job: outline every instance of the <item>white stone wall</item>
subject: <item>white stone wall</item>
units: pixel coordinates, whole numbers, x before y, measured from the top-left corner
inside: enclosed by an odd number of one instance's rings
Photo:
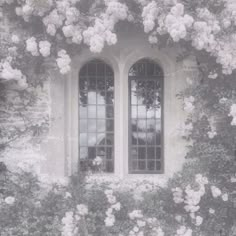
[[[136,34],[132,34],[132,37],[126,37],[118,38],[118,43],[114,46],[106,47],[101,54],[93,54],[86,48],[77,56],[72,60],[72,70],[68,75],[63,77],[55,72],[51,79],[51,95],[52,105],[51,110],[52,114],[51,121],[52,123],[48,142],[43,144],[42,148],[47,158],[43,170],[57,176],[67,176],[77,171],[78,161],[79,157],[78,150],[78,133],[79,129],[78,124],[78,120],[79,116],[78,111],[78,74],[81,67],[87,62],[95,58],[102,59],[114,69],[115,83],[115,171],[114,175],[123,178],[150,178],[167,179],[182,167],[186,151],[186,142],[179,136],[178,127],[185,122],[186,116],[182,107],[182,101],[178,100],[176,95],[186,87],[186,78],[196,74],[196,68],[194,58],[187,59],[183,62],[176,63],[176,58],[180,50],[176,48],[168,48],[161,50],[150,45],[144,35]],[[165,75],[164,82],[164,159],[165,164],[164,174],[158,174],[154,176],[146,175],[139,176],[128,174],[128,76],[128,72],[131,66],[141,58],[149,58],[154,60],[162,66]]]

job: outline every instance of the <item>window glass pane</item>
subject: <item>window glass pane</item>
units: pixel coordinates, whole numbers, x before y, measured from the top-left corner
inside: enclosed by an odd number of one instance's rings
[[[97,106],[97,118],[104,119],[106,118],[106,106]]]
[[[132,160],[134,160],[138,159],[138,148],[137,147],[133,147],[131,150]]]
[[[131,122],[131,132],[133,132],[137,131],[137,120],[136,119],[132,119]]]
[[[106,129],[106,120],[104,119],[98,119],[97,122],[97,132],[103,132],[104,133]]]
[[[80,146],[87,146],[87,133],[80,133]]]
[[[113,118],[114,117],[114,113],[113,106],[106,106],[106,118]]]
[[[130,160],[131,158],[129,169],[131,173],[159,173],[162,169],[163,164],[162,153],[162,126],[162,94],[163,72],[159,65],[152,61],[147,59],[142,59],[132,66],[129,72],[129,77],[130,115],[129,113],[130,121],[130,148]],[[134,158],[138,158],[139,161],[134,161]]]
[[[144,147],[139,147],[138,150],[138,159],[146,159],[146,148]]]
[[[90,90],[96,91],[96,78],[94,77],[89,77],[88,80],[88,90],[89,90],[92,91]]]
[[[153,108],[148,108],[147,111],[147,117],[148,119],[153,118],[155,118],[155,109]]]
[[[155,130],[155,121],[156,123],[155,119],[148,119],[147,122],[147,131],[150,132],[154,132]]]
[[[131,106],[131,118],[137,118],[137,106]]]
[[[112,146],[113,146],[114,142],[114,135],[112,134],[107,134],[107,145]]]
[[[106,140],[105,137],[106,139],[106,134],[104,133],[98,133],[97,136],[97,144],[101,146],[106,146]]]
[[[153,145],[152,147],[148,147],[147,150],[147,159],[153,159],[154,161],[155,157],[155,148]]]
[[[89,119],[88,122],[88,132],[96,132],[97,129],[96,124],[96,119]]]
[[[86,147],[81,147],[80,150],[80,158],[82,159],[86,159],[88,156],[88,148]]]
[[[113,77],[107,77],[106,80],[106,90],[109,91],[114,91],[114,81]]]
[[[146,133],[147,135],[147,145],[155,145],[155,133],[151,133],[150,132]]]
[[[80,133],[84,133],[87,132],[87,119],[81,119],[79,124],[80,126],[79,125]]]
[[[161,170],[162,166],[162,163],[159,161],[157,161],[156,164],[156,170]]]
[[[105,65],[102,63],[98,63],[97,66],[97,75],[100,76],[105,76]]]
[[[80,136],[79,143],[80,147],[79,150],[80,166],[81,170],[85,171],[89,170],[94,172],[99,171],[110,172],[114,172],[114,106],[113,108],[114,100],[114,77],[112,68],[99,60],[93,60],[81,68],[79,82],[79,128]],[[102,157],[102,163],[99,165],[92,161],[97,157]]]
[[[110,66],[106,65],[106,76],[112,76],[113,76],[113,72]],[[114,77],[112,77],[112,78],[113,78]]]
[[[108,173],[110,173],[114,172],[114,166],[113,161],[107,161],[106,165],[106,169]]]
[[[133,145],[137,145],[138,141],[138,133],[137,132],[133,132],[132,135],[132,143]]]
[[[96,133],[88,133],[88,146],[96,146]]]
[[[138,125],[138,131],[144,131],[145,133],[146,129],[146,119],[139,119],[137,123]]]
[[[114,121],[112,120],[106,120],[106,131],[109,132],[113,132],[114,130]]]
[[[86,64],[85,67],[84,65],[80,71],[80,76],[86,76],[87,74],[87,70],[88,66]],[[81,81],[82,81],[82,80],[81,79]]]
[[[97,101],[96,97],[97,97],[96,91],[89,91],[88,94],[88,104],[96,104],[96,99]]]
[[[89,63],[88,66],[88,75],[96,75],[96,63]]]
[[[89,105],[88,108],[88,118],[96,118],[96,108],[98,107],[91,105]]]
[[[113,148],[111,147],[107,147],[106,150],[106,158],[110,160],[114,158],[113,155],[114,155],[113,150]]]
[[[146,162],[144,161],[138,161],[138,166],[139,170],[145,170],[146,168]]]
[[[138,118],[146,118],[147,114],[146,107],[145,105],[139,105],[138,108]]]
[[[88,158],[91,159],[95,159],[96,155],[96,148],[94,147],[88,147]]]
[[[105,97],[105,91],[101,91],[100,93],[97,93],[97,104],[101,105],[105,105],[106,104]]]
[[[148,160],[147,165],[147,169],[150,171],[154,171],[155,169],[155,161],[151,160]]]
[[[146,145],[146,133],[144,132],[139,132],[138,135],[138,144],[141,145]]]
[[[132,161],[131,171],[132,170],[138,170],[138,161]]]
[[[114,103],[114,99],[113,95],[114,95],[113,91],[107,91],[106,96],[106,104],[113,104]]]
[[[97,150],[97,156],[101,157],[104,161],[104,157],[106,156],[106,148],[104,147],[98,147]]]
[[[83,118],[87,118],[87,106],[80,106],[80,111],[79,112],[81,120]]]
[[[97,86],[98,90],[106,91],[105,90],[105,81],[104,77],[99,77],[97,80]]]

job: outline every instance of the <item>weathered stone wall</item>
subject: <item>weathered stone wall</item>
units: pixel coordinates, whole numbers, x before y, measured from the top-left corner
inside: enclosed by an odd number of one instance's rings
[[[15,82],[6,82],[2,91],[2,97],[0,100],[0,126],[1,136],[0,144],[1,148],[0,153],[0,158],[5,161],[8,165],[13,166],[18,165],[18,162],[25,161],[33,163],[35,161],[41,161],[40,146],[40,142],[46,138],[47,130],[47,123],[49,122],[51,101],[50,103],[50,95],[49,90],[50,86],[49,82],[45,82],[44,87],[30,88],[27,89],[28,93],[26,94],[21,91]]]
[[[194,58],[187,58],[183,61],[179,62],[176,61],[177,57],[180,52],[179,48],[168,48],[161,50],[151,47],[144,35],[134,34],[130,37],[120,37],[118,43],[114,46],[105,48],[102,53],[94,55],[86,48],[77,56],[73,59],[72,66],[72,70],[68,75],[63,77],[55,73],[51,77],[52,121],[49,138],[47,142],[43,144],[43,148],[44,152],[47,157],[47,166],[44,166],[44,170],[59,176],[67,176],[77,171],[79,157],[78,150],[78,129],[78,120],[79,116],[78,111],[78,73],[80,69],[84,64],[92,59],[97,58],[101,59],[113,67],[115,75],[115,171],[115,175],[124,178],[149,178],[151,175],[144,175],[140,176],[134,175],[129,175],[127,166],[128,158],[128,83],[127,74],[130,67],[138,60],[145,57],[157,61],[163,68],[165,73],[164,110],[164,149],[165,169],[164,174],[155,175],[155,178],[163,179],[167,179],[177,171],[180,170],[185,160],[186,148],[186,143],[181,137],[178,130],[187,117],[183,109],[183,102],[176,97],[187,85],[187,77],[196,78],[197,71],[196,63]]]

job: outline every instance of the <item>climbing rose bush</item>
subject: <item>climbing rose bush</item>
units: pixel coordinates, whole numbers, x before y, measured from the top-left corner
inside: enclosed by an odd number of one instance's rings
[[[231,179],[230,186],[225,186],[225,183],[214,183],[212,177],[197,173],[196,163],[195,165],[185,165],[183,173],[179,173],[163,187],[159,187],[152,182],[140,181],[139,185],[143,187],[152,185],[152,190],[148,187],[142,193],[143,198],[138,199],[126,189],[117,187],[112,181],[91,186],[83,176],[75,176],[63,184],[58,182],[52,183],[40,180],[36,175],[25,171],[12,172],[4,171],[5,182],[1,182],[0,207],[0,228],[3,235],[63,235],[67,236],[86,235],[127,235],[131,236],[156,235],[160,236],[169,235],[186,235],[190,236],[207,235],[217,232],[223,232],[227,235],[233,235],[234,218],[236,210],[233,196],[230,191],[235,182]],[[137,188],[137,183],[133,186],[132,180],[129,184],[130,189]]]
[[[184,78],[189,86],[178,96],[183,102],[183,108],[187,117],[186,124],[179,124],[179,134],[189,142],[189,150],[186,156],[189,160],[182,172],[177,174],[163,187],[153,187],[151,183],[140,182],[140,188],[149,190],[136,193],[114,189],[114,183],[107,188],[105,184],[84,188],[80,186],[80,181],[76,178],[72,178],[70,184],[63,186],[58,184],[46,185],[39,181],[38,177],[28,172],[7,173],[1,181],[0,230],[3,235],[99,235],[162,236],[166,235],[187,236],[220,234],[235,235],[235,192],[235,152],[236,148],[235,123],[236,86],[235,77],[236,59],[235,26],[236,22],[235,1],[227,0],[205,0],[201,1],[183,0],[164,0],[160,1],[138,0],[125,1],[119,0],[103,0],[90,2],[81,0],[50,0],[46,1],[34,0],[0,0],[0,18],[9,28],[2,35],[0,47],[0,84],[1,94],[5,95],[7,85],[13,83],[19,95],[22,107],[33,104],[37,97],[33,89],[42,86],[48,78],[49,71],[57,68],[62,75],[70,73],[72,57],[80,52],[82,47],[88,47],[94,53],[100,53],[104,47],[116,44],[119,39],[119,30],[120,24],[134,25],[142,28],[152,46],[161,48],[174,46],[179,47],[181,52],[176,61],[180,61],[189,56],[195,57],[199,71],[197,78]],[[19,135],[29,131],[32,136],[41,132],[41,128],[49,123],[46,119],[38,124],[28,124],[24,130],[5,130],[0,133],[1,137],[10,137],[0,146],[5,147]]]
[[[16,54],[12,59],[9,69],[20,70],[20,65],[15,65],[17,61],[21,59],[22,50],[34,57],[51,57],[56,60],[61,73],[64,74],[69,72],[70,56],[71,53],[69,48],[74,45],[78,48],[82,45],[87,45],[93,53],[97,53],[101,52],[105,45],[113,45],[117,43],[116,25],[121,21],[130,22],[134,24],[138,23],[148,35],[150,43],[158,45],[164,35],[166,35],[174,42],[180,42],[183,40],[189,43],[197,50],[204,50],[214,57],[217,63],[221,65],[223,73],[227,74],[231,74],[236,67],[236,60],[235,35],[234,31],[235,23],[235,3],[228,0],[207,1],[205,4],[197,3],[186,0],[164,0],[160,1],[136,0],[128,1],[111,0],[95,1],[92,5],[86,4],[83,0],[77,1],[72,0],[66,1],[60,0],[48,1],[32,0],[26,1],[22,0],[12,1],[7,1],[1,0],[0,5],[0,12],[3,19],[10,19],[7,24],[12,25],[11,35],[6,35],[5,41],[9,37],[11,37],[10,43],[16,47]],[[2,58],[1,64],[5,63],[10,53],[6,52]],[[19,23],[27,28],[27,32],[22,27],[23,35],[16,26]],[[10,79],[2,74],[1,79]],[[15,76],[13,79],[18,81],[20,76]],[[37,21],[37,28],[34,30],[35,21]]]

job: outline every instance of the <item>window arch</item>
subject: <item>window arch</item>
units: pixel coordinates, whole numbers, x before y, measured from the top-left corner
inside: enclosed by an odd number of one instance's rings
[[[80,170],[85,171],[93,171],[114,172],[114,73],[111,67],[102,61],[97,59],[96,59],[89,62],[82,67],[79,73],[79,146]],[[99,160],[102,160],[101,165]]]
[[[163,141],[162,137],[163,131],[163,80],[164,76],[162,68],[155,62],[149,59],[142,59],[138,61],[130,68],[128,77],[129,81],[129,134],[129,173],[163,173]]]

